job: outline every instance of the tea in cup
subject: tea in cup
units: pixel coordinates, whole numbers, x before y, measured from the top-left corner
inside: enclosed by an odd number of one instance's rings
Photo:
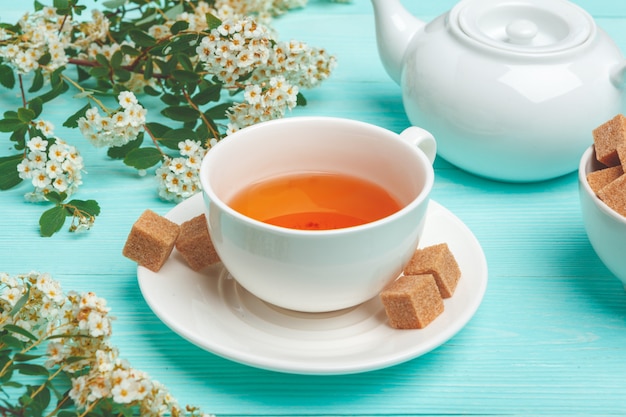
[[[203,160],[200,172],[208,226],[212,241],[225,267],[241,286],[257,297],[278,307],[307,312],[326,312],[355,306],[377,295],[391,281],[399,275],[417,247],[423,228],[430,194],[434,181],[433,161],[436,153],[436,143],[430,132],[413,126],[398,134],[365,122],[329,117],[294,117],[261,123],[241,130],[225,138],[211,149]]]

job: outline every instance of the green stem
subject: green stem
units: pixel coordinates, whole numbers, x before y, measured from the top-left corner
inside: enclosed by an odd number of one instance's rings
[[[157,139],[148,127],[148,126],[144,124],[143,127],[145,131],[150,137],[157,150],[164,156],[166,156],[166,154],[162,149],[158,143],[158,141]]]
[[[77,89],[82,93],[91,92],[84,88],[79,84],[70,78],[65,75],[66,74],[61,73],[60,76],[62,78],[73,86]],[[102,110],[108,114],[109,112],[108,108],[97,98],[91,94],[86,99],[91,100],[97,104]]]
[[[21,96],[23,107],[26,108],[28,103],[27,103],[25,91],[23,83],[23,79],[22,74],[18,74],[19,85],[20,89]]]
[[[183,87],[182,91],[185,98],[188,103],[192,108],[198,112],[202,121],[214,137],[215,139],[219,139],[219,132],[217,132],[201,110],[199,108],[191,99],[187,91]]]
[[[58,370],[48,377],[48,379],[43,383],[31,394],[30,398],[33,399],[45,388],[47,384],[53,380],[58,375],[63,371],[63,366],[60,366]]]

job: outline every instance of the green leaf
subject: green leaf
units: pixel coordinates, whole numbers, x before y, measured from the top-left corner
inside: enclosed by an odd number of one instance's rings
[[[56,414],[56,417],[80,417],[81,414],[76,411],[61,411]],[[88,415],[87,415],[88,417],[90,416]]]
[[[31,333],[19,326],[11,324],[7,324],[3,326],[3,329],[8,331],[12,333],[16,333],[25,337],[31,340],[36,341],[38,338]]]
[[[10,139],[11,141],[16,142],[15,148],[18,150],[21,150],[25,148],[25,142],[26,134],[29,130],[29,126],[27,125],[23,125],[17,129],[11,134]]]
[[[49,91],[39,96],[43,103],[49,102],[50,101],[57,97],[66,92],[69,88],[68,84],[63,81],[62,82],[55,84],[53,88]]]
[[[26,108],[19,108],[18,111],[18,117],[22,122],[26,123],[30,123],[36,116],[35,112],[33,110]]]
[[[83,14],[81,13],[87,9],[87,6],[83,5],[78,5],[74,4],[73,6],[73,10],[75,14],[79,16]]]
[[[10,350],[5,347],[3,347],[0,356],[0,369],[8,369],[12,360],[11,356],[10,355]],[[3,380],[3,376],[0,376],[0,384],[2,384]],[[0,336],[6,334],[6,332],[0,332]]]
[[[37,417],[44,416],[44,410],[49,406],[51,398],[50,389],[48,385],[43,385],[43,388],[37,385],[33,386],[28,386],[28,398],[33,400],[29,402],[26,415],[27,414],[33,417]],[[49,373],[46,369],[46,374],[50,374]],[[41,367],[45,369],[45,367]]]
[[[118,81],[124,83],[122,82],[126,82],[130,80],[132,74],[131,71],[121,68],[119,68],[114,70],[114,74]]]
[[[119,50],[117,50],[113,55],[110,62],[112,68],[116,69],[121,67],[123,59],[123,53]]]
[[[148,80],[152,78],[154,73],[154,65],[153,61],[151,57],[148,57],[144,63],[144,71],[143,75],[145,80]],[[146,86],[146,90],[148,87],[150,86]]]
[[[173,94],[166,93],[162,95],[161,95],[160,99],[166,104],[170,106],[176,106],[181,103],[181,99],[177,96]]]
[[[44,77],[41,68],[39,68],[35,71],[31,86],[28,91],[32,93],[40,90],[44,85]]]
[[[33,399],[27,394],[23,394],[19,399],[19,403],[25,407],[22,408],[30,408],[30,406],[33,402]],[[27,391],[32,391],[32,387],[31,386],[27,386]],[[29,414],[36,414],[32,411],[34,410],[29,410]],[[37,416],[31,416],[34,417],[42,417],[39,415],[35,415]]]
[[[60,83],[64,83],[64,81],[61,76],[66,67],[63,66],[58,68],[50,74],[50,77],[49,77],[51,85],[56,86],[60,84]]]
[[[155,165],[160,162],[162,158],[162,154],[158,149],[151,147],[146,147],[142,148],[137,148],[130,151],[124,159],[124,163],[137,169],[146,169],[151,167]]]
[[[44,53],[37,61],[40,66],[46,66],[50,63],[52,58],[50,53]]]
[[[162,57],[167,55],[171,49],[169,45],[170,45],[171,42],[162,42],[156,46],[152,48],[148,51],[149,54],[155,56],[160,56]],[[162,61],[157,61],[157,65],[158,64]]]
[[[40,358],[46,356],[44,355],[34,355],[30,354],[16,353],[12,359],[16,362],[29,362]],[[36,338],[32,340],[37,340]]]
[[[184,13],[184,8],[182,3],[178,3],[178,4],[171,8],[165,12],[165,17],[169,19],[170,20],[176,20],[180,14]]]
[[[52,191],[49,192],[45,194],[45,198],[49,201],[59,204],[63,202],[67,197],[67,193],[60,193]]]
[[[137,29],[129,31],[129,37],[134,41],[136,45],[143,47],[151,47],[156,45],[156,39],[151,36],[145,32]]]
[[[72,200],[67,203],[68,206],[71,206],[85,214],[92,216],[98,216],[100,213],[100,207],[97,202],[98,201],[92,200]],[[69,211],[70,215],[74,215],[72,210]]]
[[[102,66],[98,66],[90,69],[89,72],[90,75],[95,78],[107,78],[109,75],[109,69],[106,67]]]
[[[165,146],[170,149],[178,150],[178,144],[182,141],[189,139],[194,140],[198,140],[196,132],[190,129],[184,128],[179,129],[173,129],[169,131],[160,138],[158,139],[159,143]]]
[[[21,154],[14,155],[0,158],[0,190],[7,190],[13,187],[21,182],[22,180],[19,176],[17,169],[17,167],[23,159],[23,155]]]
[[[192,101],[198,105],[204,105],[210,102],[215,101],[219,101],[220,97],[221,88],[221,84],[211,84],[202,90],[192,97]]]
[[[297,102],[296,100],[297,106],[305,106],[307,105],[307,101],[305,97],[300,93],[298,93],[297,96]]]
[[[65,359],[65,363],[67,364],[71,364],[87,359],[85,356],[70,356]],[[91,338],[91,336],[85,335],[79,335],[73,334],[75,335],[69,335],[65,336],[66,338],[75,339],[79,337],[87,338]]]
[[[116,8],[124,6],[126,4],[126,0],[109,0],[102,3],[104,7],[111,9],[116,9]]]
[[[78,120],[85,115],[86,111],[92,106],[89,104],[87,104],[72,115],[63,123],[63,127],[74,128],[78,127]]]
[[[175,35],[182,31],[187,30],[189,27],[189,23],[185,21],[181,20],[179,20],[171,26],[170,30],[173,35]]]
[[[12,68],[5,64],[0,64],[0,84],[9,89],[12,89],[15,85],[15,76]]]
[[[40,228],[40,232],[43,237],[49,237],[60,230],[63,226],[65,222],[66,217],[66,213],[65,209],[61,206],[56,206],[44,212],[41,216],[39,222]]]
[[[225,102],[212,107],[203,113],[208,119],[213,120],[218,120],[227,118],[226,111],[234,104],[231,102]]]
[[[173,70],[172,74],[178,81],[188,83],[192,83],[196,82],[200,79],[200,75],[192,71],[178,70]]]
[[[40,376],[44,376],[48,377],[49,373],[48,369],[41,365],[33,364],[16,364],[15,369],[20,373],[24,375]]]
[[[53,3],[53,4],[56,9],[67,10],[71,7],[70,6],[69,0],[54,0]]]
[[[154,137],[160,138],[161,137],[170,130],[171,130],[171,128],[165,125],[158,123],[154,122],[150,122],[145,124],[146,127]]]
[[[24,343],[17,338],[8,334],[3,334],[5,335],[0,335],[0,344],[10,348],[12,349],[21,350],[24,348]]]
[[[214,15],[208,12],[205,16],[206,21],[208,26],[208,30],[210,30],[214,29],[218,27],[222,24],[222,22],[219,18]]]
[[[77,74],[77,80],[79,83],[84,81],[90,78],[90,73],[83,68],[79,66],[76,66]]]
[[[10,313],[10,316],[15,316],[22,308],[28,301],[30,296],[30,286],[25,293],[22,296],[13,307]]]
[[[180,65],[184,70],[188,72],[193,72],[195,75],[194,68],[194,67],[190,57],[186,54],[177,54],[176,59]],[[173,70],[172,73],[176,73],[176,70]],[[181,81],[185,81],[184,79]]]
[[[144,88],[144,92],[148,95],[153,96],[159,96],[161,93],[159,91],[148,85],[147,84]]]
[[[129,152],[134,149],[138,148],[142,144],[144,136],[144,132],[140,132],[135,140],[130,141],[124,145],[116,147],[112,147],[108,149],[107,154],[110,158],[117,159],[124,159]]]
[[[151,9],[152,10],[149,9],[143,16],[143,18],[136,21],[135,24],[137,26],[141,26],[145,24],[149,23],[153,21],[159,16],[156,11],[157,10]]]
[[[138,56],[142,53],[141,52],[129,45],[125,45],[122,45],[120,49],[123,54],[131,56]]]
[[[172,49],[168,51],[164,50],[165,54],[170,54],[179,53],[183,54],[192,49],[195,49],[201,40],[201,35],[200,37],[198,34],[192,33],[185,34],[179,35],[167,44]]]
[[[98,53],[95,58],[98,64],[99,64],[104,67],[110,67],[110,62],[109,60],[105,55]]]
[[[205,139],[214,137],[214,134],[209,128],[206,124],[202,123],[198,125],[199,126],[195,129],[196,135],[197,137]],[[215,123],[211,122],[211,127],[217,129],[214,124]]]
[[[171,107],[164,108],[161,112],[161,114],[173,120],[184,122],[194,121],[198,119],[199,115],[198,111],[188,106],[169,106]]]
[[[30,100],[27,107],[35,113],[35,118],[37,118],[41,113],[43,109],[43,104],[40,98],[35,98],[31,100]]]
[[[20,120],[16,118],[15,119],[11,118],[7,118],[3,119],[0,119],[0,132],[12,132],[25,125],[25,123]]]

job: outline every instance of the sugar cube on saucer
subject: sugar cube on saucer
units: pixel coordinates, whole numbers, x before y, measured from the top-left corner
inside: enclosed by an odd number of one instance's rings
[[[436,283],[443,298],[449,298],[453,295],[460,277],[461,272],[454,256],[446,243],[441,243],[417,250],[403,271],[405,275],[433,274]]]
[[[123,255],[154,272],[159,271],[170,255],[174,247],[175,243],[180,231],[180,226],[166,218],[161,216],[150,210],[145,210],[133,226],[123,249]]]
[[[393,282],[381,292],[380,296],[386,312],[390,326],[397,329],[421,329],[425,327],[429,324],[444,311],[444,306],[442,298],[434,278],[432,274],[424,274],[420,275],[403,275]]]
[[[209,234],[205,215],[201,214],[181,224],[181,229],[180,234],[176,242],[176,247],[191,269],[198,271],[210,265],[220,261],[217,253],[213,245]]]

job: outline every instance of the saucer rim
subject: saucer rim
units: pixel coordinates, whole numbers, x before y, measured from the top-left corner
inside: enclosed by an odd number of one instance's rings
[[[336,375],[366,372],[390,367],[416,358],[429,352],[445,343],[465,327],[479,307],[486,291],[488,276],[487,262],[482,248],[476,237],[466,225],[448,209],[431,199],[427,210],[426,227],[429,222],[429,214],[439,214],[452,224],[457,234],[461,234],[472,242],[472,249],[479,257],[472,259],[475,270],[471,274],[478,273],[472,286],[473,298],[467,298],[468,304],[458,317],[453,317],[452,324],[444,328],[428,340],[421,340],[414,349],[406,349],[386,355],[363,357],[359,361],[342,364],[328,360],[326,365],[320,366],[304,357],[299,360],[283,360],[279,357],[264,356],[253,352],[233,349],[219,340],[209,340],[193,333],[194,327],[188,324],[192,322],[193,312],[185,317],[176,317],[164,309],[155,298],[154,288],[149,287],[154,275],[160,275],[138,265],[137,278],[142,296],[157,318],[175,333],[194,345],[216,355],[232,361],[257,368],[285,373],[321,375]],[[202,196],[197,194],[179,204],[167,213],[165,217],[176,222],[181,222],[203,213],[203,205]],[[397,335],[397,339],[401,339],[412,332],[422,332],[426,329],[406,330],[398,330],[392,329],[391,334]],[[185,265],[180,256],[170,256],[167,262],[181,263],[180,267],[187,268],[190,274],[195,273]],[[227,272],[221,264],[219,268]],[[444,315],[448,312],[444,309]]]

